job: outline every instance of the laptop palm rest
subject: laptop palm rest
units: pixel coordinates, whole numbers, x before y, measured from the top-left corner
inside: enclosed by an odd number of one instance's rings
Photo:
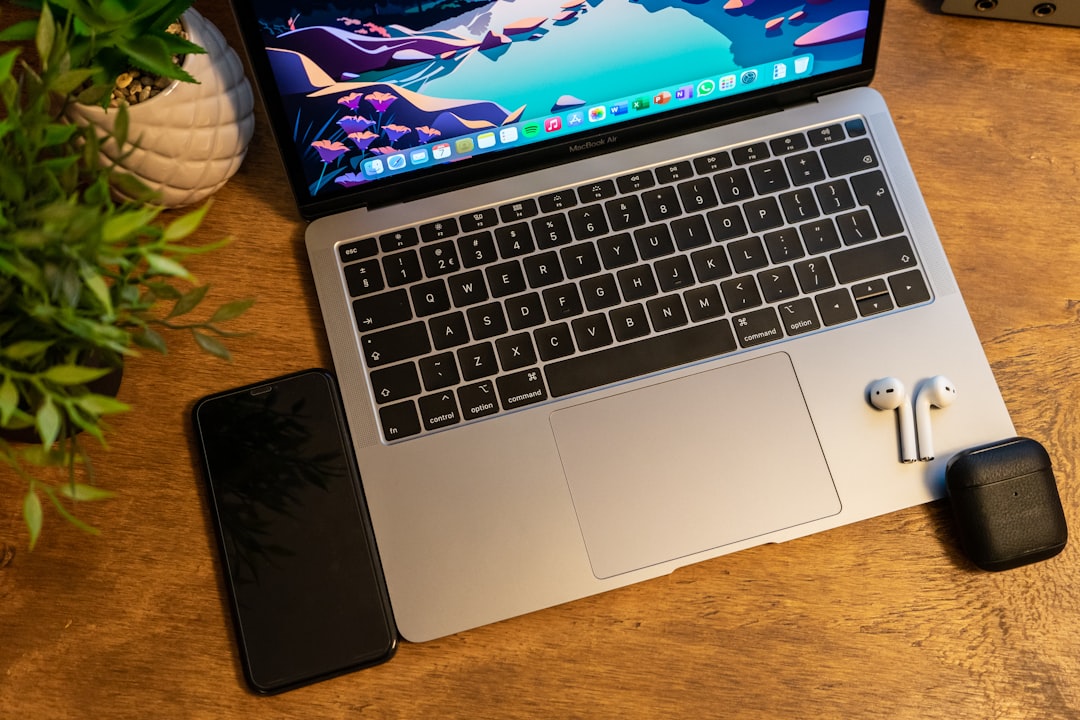
[[[788,354],[775,354],[700,373],[556,411],[550,418],[593,572],[602,579],[774,532],[838,513],[842,508]]]

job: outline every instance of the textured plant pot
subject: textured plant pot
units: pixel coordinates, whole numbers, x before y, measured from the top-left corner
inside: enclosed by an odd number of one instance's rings
[[[197,203],[218,190],[240,167],[254,129],[254,97],[240,59],[216,27],[195,10],[189,8],[180,19],[191,41],[206,49],[206,54],[188,54],[182,67],[198,80],[198,84],[177,81],[149,100],[129,106],[129,144],[122,155],[112,140],[104,144],[102,153],[108,161],[134,175],[160,194],[160,205],[174,207]],[[68,113],[74,122],[91,123],[111,133],[116,119],[116,110],[75,104]]]

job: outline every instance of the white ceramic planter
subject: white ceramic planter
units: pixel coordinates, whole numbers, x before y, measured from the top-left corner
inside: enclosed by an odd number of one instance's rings
[[[205,48],[206,54],[189,54],[182,65],[199,83],[174,82],[154,98],[129,106],[129,144],[122,155],[112,140],[103,145],[102,153],[108,161],[126,170],[160,193],[160,204],[171,208],[199,202],[218,190],[238,169],[244,157],[254,128],[253,93],[240,59],[215,26],[195,10],[189,8],[181,19],[191,41]],[[117,112],[96,106],[76,105],[69,110],[72,121],[92,123],[107,131],[113,130]]]

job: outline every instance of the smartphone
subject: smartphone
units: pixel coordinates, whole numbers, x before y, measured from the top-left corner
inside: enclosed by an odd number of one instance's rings
[[[245,678],[252,689],[261,694],[276,693],[386,661],[397,649],[397,633],[336,382],[328,371],[313,369],[212,395],[198,401],[192,412],[196,438],[201,451],[209,497]]]

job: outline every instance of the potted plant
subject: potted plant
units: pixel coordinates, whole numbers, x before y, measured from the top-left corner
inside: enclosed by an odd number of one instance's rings
[[[191,319],[210,289],[197,284],[183,263],[187,257],[223,246],[224,240],[194,246],[186,243],[207,212],[207,205],[183,214],[166,215],[149,188],[100,156],[105,141],[129,149],[127,108],[115,108],[115,124],[107,134],[94,125],[68,122],[66,112],[80,94],[109,92],[113,48],[136,63],[163,67],[172,61],[173,42],[105,46],[90,44],[99,51],[85,50],[87,27],[77,14],[84,9],[124,11],[150,6],[173,13],[190,2],[53,0],[42,4],[39,17],[0,30],[0,41],[32,39],[33,49],[19,45],[0,54],[0,480],[25,484],[22,506],[32,548],[42,529],[45,505],[88,532],[95,530],[76,518],[71,503],[106,498],[110,494],[96,486],[85,448],[86,437],[104,443],[107,416],[129,408],[92,384],[116,373],[142,350],[166,352],[165,331],[188,331],[203,350],[222,358],[230,357],[222,339],[234,334],[220,325],[244,313],[251,300],[229,301],[201,319]],[[37,440],[21,445],[11,435],[31,431]],[[126,200],[113,193],[112,187],[122,188]],[[67,10],[54,16],[51,5]]]

